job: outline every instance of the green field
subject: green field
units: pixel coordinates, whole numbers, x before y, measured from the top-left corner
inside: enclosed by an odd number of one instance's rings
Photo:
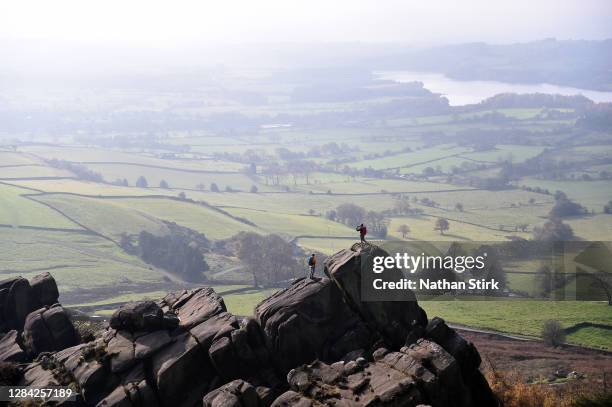
[[[26,178],[49,177],[73,177],[73,174],[68,171],[40,165],[19,165],[21,166],[5,167],[0,167],[0,179],[8,180],[18,178]]]
[[[29,226],[53,228],[65,228],[69,229],[76,228],[80,227],[54,210],[41,204],[22,196],[31,192],[30,191],[12,186],[0,184],[0,224],[15,226]]]
[[[242,231],[253,231],[257,233],[258,229],[235,219],[221,212],[208,207],[191,203],[167,199],[145,198],[140,198],[136,199],[113,199],[111,204],[144,214],[175,223],[195,230],[206,235],[209,239],[223,239],[228,238]]]
[[[430,161],[437,160],[470,152],[469,149],[458,147],[451,145],[441,145],[436,147],[420,149],[420,150],[407,153],[396,154],[381,158],[372,159],[357,161],[350,166],[358,168],[386,169],[404,167],[411,165],[421,164]]]
[[[166,233],[166,229],[162,222],[144,212],[124,208],[115,204],[110,200],[58,194],[59,195],[46,195],[35,197],[39,201],[44,202],[56,209],[84,227],[118,242],[122,233],[137,234],[144,230],[157,235]]]
[[[256,185],[261,190],[273,190],[272,188],[268,188],[258,180],[241,173],[230,173],[226,172],[214,173],[199,173],[174,169],[156,168],[146,166],[118,164],[87,164],[87,168],[99,173],[107,180],[112,181],[118,179],[127,179],[130,185],[135,185],[137,179],[141,176],[145,177],[150,187],[157,187],[163,179],[165,180],[171,188],[188,189],[195,189],[197,185],[204,184],[208,190],[212,182],[216,183],[222,191],[227,187],[244,191],[248,191],[252,185]]]
[[[394,237],[398,238],[402,238],[402,234],[397,231],[399,225],[408,225],[411,230],[406,239],[413,240],[436,241],[462,241],[466,240],[483,241],[502,241],[507,240],[508,235],[528,237],[528,234],[522,233],[507,232],[489,229],[485,227],[464,223],[457,221],[449,221],[450,226],[449,230],[442,234],[434,229],[435,224],[437,217],[392,217],[389,226],[389,234]]]
[[[39,162],[36,158],[15,152],[0,151],[0,166],[32,165],[35,164],[39,164]],[[4,170],[0,168],[0,172]]]
[[[612,325],[612,313],[609,306],[602,302],[585,302],[567,301],[563,302],[547,301],[509,300],[507,301],[444,301],[421,301],[420,305],[425,309],[429,317],[442,316],[446,321],[457,324],[484,329],[517,334],[535,338],[540,337],[543,324],[546,320],[554,319],[559,321],[563,327],[567,328],[584,321],[603,324]],[[612,336],[609,331],[589,328],[583,331],[582,329],[568,336],[568,342],[573,343],[612,350]]]
[[[565,192],[569,198],[585,206],[588,210],[593,210],[600,214],[603,209],[603,206],[612,200],[612,180],[596,181],[561,181],[543,180],[531,178],[525,178],[520,181],[520,185],[547,189],[552,193],[558,190]]]
[[[227,211],[233,215],[247,219],[255,224],[259,228],[269,233],[274,233],[285,234],[291,236],[319,236],[346,237],[356,234],[353,229],[339,223],[330,221],[324,218],[318,216],[300,215],[278,213],[274,213],[258,210],[235,208],[226,208]]]
[[[62,179],[58,180],[30,180],[6,181],[12,185],[21,186],[25,188],[29,188],[45,192],[61,192],[93,196],[129,196],[160,195],[177,196],[178,192],[176,191],[159,188],[139,188],[134,186],[130,187],[119,186],[110,184],[103,184],[87,181],[72,179]]]
[[[90,290],[114,288],[108,293],[117,292],[119,286],[123,288],[162,283],[164,274],[133,256],[128,255],[112,243],[99,237],[80,233],[44,231],[0,228],[0,247],[3,254],[0,258],[0,274],[3,279],[20,275],[29,278],[44,271],[50,271],[57,280],[63,302],[70,303],[70,298],[84,289]]]

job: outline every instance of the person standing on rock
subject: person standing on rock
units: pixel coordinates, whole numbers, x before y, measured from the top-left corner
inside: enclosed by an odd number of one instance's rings
[[[360,235],[360,239],[361,243],[366,243],[365,236],[367,234],[367,230],[366,226],[362,223],[356,229],[356,231],[359,231]]]
[[[315,271],[316,266],[316,262],[317,260],[315,255],[314,253],[309,257],[308,261],[308,265],[310,269],[309,279],[313,279]]]

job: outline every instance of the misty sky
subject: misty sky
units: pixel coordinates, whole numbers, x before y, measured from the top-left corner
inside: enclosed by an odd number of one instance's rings
[[[612,37],[612,0],[304,0],[175,0],[171,1],[143,0],[1,0],[0,5],[0,40],[41,39],[88,43],[159,46],[251,42],[340,42],[351,41],[374,42],[402,42],[416,44],[433,44],[478,41],[501,43],[532,40],[553,37],[560,39],[599,39]]]

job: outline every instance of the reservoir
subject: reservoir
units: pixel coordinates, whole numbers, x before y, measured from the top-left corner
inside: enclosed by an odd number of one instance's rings
[[[596,102],[612,102],[612,92],[608,92],[589,90],[543,83],[537,84],[522,84],[491,81],[464,81],[452,79],[442,74],[427,72],[401,71],[374,71],[374,76],[378,79],[392,80],[399,82],[422,82],[425,88],[435,93],[439,93],[448,98],[450,105],[458,106],[478,103],[485,99],[500,93],[538,93],[567,95],[575,95],[580,94]]]

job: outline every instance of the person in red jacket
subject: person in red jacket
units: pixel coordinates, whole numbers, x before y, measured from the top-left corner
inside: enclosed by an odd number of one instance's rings
[[[360,235],[360,239],[362,243],[366,243],[365,236],[367,234],[367,230],[366,226],[362,223],[361,225],[356,228],[356,231],[359,231]]]

